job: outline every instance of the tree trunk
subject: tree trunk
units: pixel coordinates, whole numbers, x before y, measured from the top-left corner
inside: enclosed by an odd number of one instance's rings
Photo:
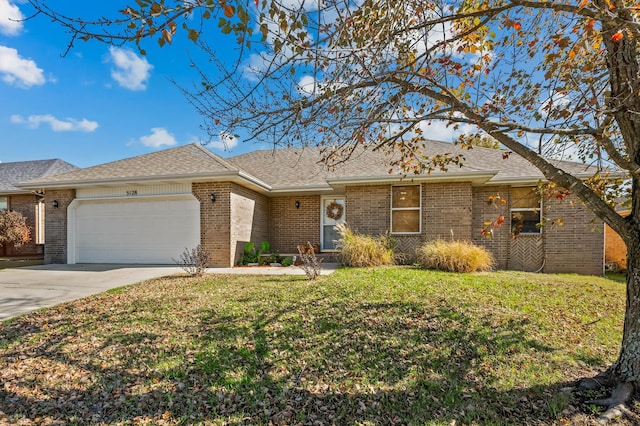
[[[618,360],[614,365],[613,371],[619,380],[625,382],[636,383],[640,381],[640,239],[635,237],[634,241],[627,244],[627,283],[625,319],[624,324],[622,345]]]

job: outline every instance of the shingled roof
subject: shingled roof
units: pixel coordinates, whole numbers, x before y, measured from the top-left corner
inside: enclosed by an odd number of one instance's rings
[[[243,175],[242,171],[198,144],[190,144],[183,146],[177,147],[112,162],[73,171],[48,178],[35,179],[24,182],[21,186],[30,188],[37,187],[69,187],[80,184],[84,185],[91,184],[129,182],[139,182],[153,180],[170,180],[206,178],[226,178]]]
[[[314,187],[320,188],[347,182],[386,181],[399,179],[405,175],[396,166],[390,174],[390,164],[396,157],[368,149],[357,149],[347,161],[329,170],[320,161],[320,148],[308,147],[303,149],[288,149],[255,151],[227,159],[231,164],[248,171],[260,179],[272,185],[274,190]],[[428,176],[407,176],[411,178],[444,179],[476,179],[490,184],[535,182],[544,178],[541,172],[522,157],[512,154],[504,159],[502,150],[479,147],[468,149],[446,142],[426,141],[423,153],[429,156],[450,154],[463,156],[461,166],[451,164],[448,171],[435,170]],[[554,161],[555,165],[567,172],[580,176],[586,177],[595,173],[595,169],[584,164],[565,161]]]
[[[77,170],[78,167],[59,159],[49,159],[47,160],[41,160],[16,162],[0,163],[0,194],[28,193],[29,192],[16,186],[18,183],[37,178],[45,178],[73,170]]]
[[[256,187],[265,192],[328,191],[348,183],[387,182],[402,179],[404,174],[396,168],[390,173],[390,165],[394,157],[369,149],[356,149],[348,160],[330,170],[320,162],[321,148],[313,147],[294,149],[260,150],[224,159],[198,144],[190,144],[52,176],[33,179],[19,185],[25,188],[38,188],[73,187],[106,184],[138,183],[154,181],[189,180],[230,180]],[[468,149],[447,142],[426,141],[423,153],[429,156],[449,154],[464,157],[461,167],[452,164],[447,172],[435,170],[429,175],[409,175],[410,179],[472,180],[478,183],[497,184],[530,184],[544,178],[541,172],[515,153],[503,158],[503,151],[479,147]],[[565,171],[581,177],[591,176],[596,169],[577,162],[555,161],[556,165]]]

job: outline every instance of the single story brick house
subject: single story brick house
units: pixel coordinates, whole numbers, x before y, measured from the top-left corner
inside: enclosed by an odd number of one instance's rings
[[[18,182],[45,177],[78,169],[78,167],[58,159],[14,162],[0,163],[0,210],[9,210],[21,213],[26,219],[28,225],[31,229],[31,238],[30,242],[19,247],[8,244],[0,247],[0,257],[9,256],[25,256],[42,255],[45,235],[44,227],[45,223],[45,206],[42,193],[17,187]]]
[[[200,244],[211,253],[213,266],[228,267],[237,263],[246,242],[270,241],[272,252],[295,253],[298,245],[307,241],[318,244],[323,252],[335,250],[335,224],[345,220],[357,232],[377,235],[388,231],[397,242],[398,248],[411,256],[422,242],[436,238],[469,240],[484,246],[494,254],[500,269],[591,274],[602,275],[604,265],[604,224],[572,197],[539,201],[534,189],[544,176],[515,153],[503,159],[501,151],[485,148],[466,149],[449,143],[431,141],[427,146],[428,155],[451,153],[464,155],[462,167],[452,166],[448,172],[434,171],[428,175],[403,176],[397,172],[389,173],[388,156],[369,150],[356,151],[349,161],[328,171],[319,161],[319,148],[268,150],[257,151],[225,159],[196,144],[187,145],[22,183],[21,188],[44,193],[47,209],[45,263],[132,263],[171,264],[184,250]],[[594,172],[584,165],[570,162],[557,162],[561,168],[585,179]],[[502,214],[506,222],[488,239],[481,235],[482,228]],[[563,218],[564,225],[535,227],[541,220]],[[487,199],[498,194],[507,204],[490,204]],[[512,239],[512,225],[521,228],[518,238]]]

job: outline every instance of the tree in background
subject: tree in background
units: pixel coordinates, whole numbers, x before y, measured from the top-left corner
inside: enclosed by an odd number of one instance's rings
[[[47,5],[47,0],[29,0],[39,12],[65,25],[72,35],[70,47],[80,39],[95,39],[111,44],[136,43],[143,52],[145,39],[154,38],[161,45],[170,44],[177,31],[183,31],[210,56],[208,64],[194,64],[202,78],[191,88],[181,89],[202,115],[211,136],[239,134],[246,140],[266,141],[285,146],[320,145],[325,163],[330,167],[346,160],[358,147],[396,154],[391,164],[401,173],[423,173],[464,160],[430,155],[423,145],[432,125],[444,123],[470,135],[473,141],[491,137],[505,150],[504,157],[516,152],[540,170],[548,181],[580,198],[592,211],[621,235],[628,248],[626,316],[619,358],[606,374],[617,384],[611,399],[597,402],[612,408],[628,400],[640,378],[640,74],[640,9],[635,0],[367,0],[283,1],[279,0],[231,1],[193,0],[188,2],[141,0],[119,11],[116,17],[93,20],[60,16]],[[549,160],[569,154],[598,169],[592,178],[584,182]],[[232,62],[218,56],[209,36],[217,31],[236,37],[239,55]],[[631,214],[625,219],[616,213],[615,204],[622,193],[632,200]],[[630,176],[626,184],[610,179],[608,165]]]
[[[29,242],[31,230],[30,229],[26,222],[26,218],[22,214],[18,212],[4,210],[0,210],[0,246],[6,246],[8,243],[18,247]]]

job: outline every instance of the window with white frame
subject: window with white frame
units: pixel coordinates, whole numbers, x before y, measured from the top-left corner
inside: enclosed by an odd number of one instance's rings
[[[418,185],[411,185],[409,186],[393,186],[391,197],[391,232],[396,234],[401,233],[412,233],[416,234],[421,232],[421,187]]]
[[[542,218],[541,200],[535,188],[529,187],[524,188],[511,188],[511,230],[513,235],[524,234],[540,234]]]
[[[8,208],[8,197],[0,197],[0,210],[7,210]]]

